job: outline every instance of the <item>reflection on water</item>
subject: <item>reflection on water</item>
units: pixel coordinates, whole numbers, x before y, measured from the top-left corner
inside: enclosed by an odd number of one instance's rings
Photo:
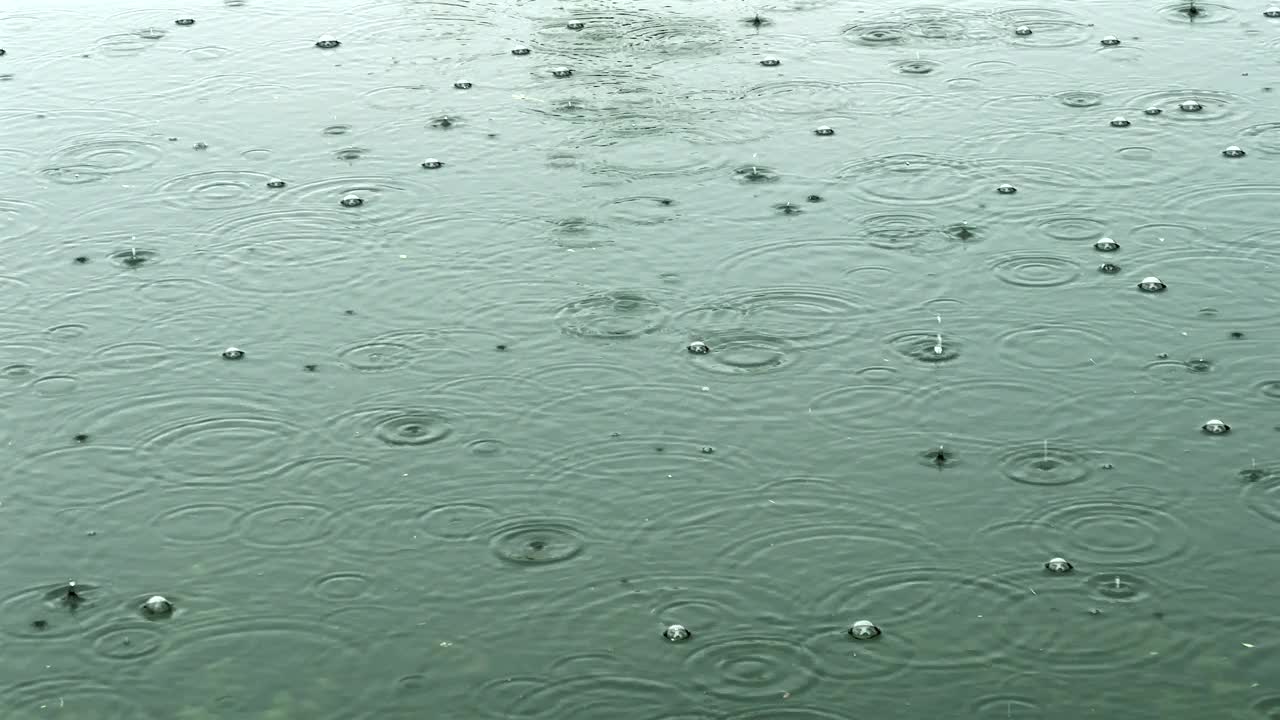
[[[0,714],[21,720],[63,713],[105,718],[418,718],[428,714],[532,720],[612,717],[825,720],[860,714],[997,717],[1280,717],[1273,538],[1280,515],[1276,348],[1280,233],[1272,225],[1280,103],[1269,82],[1280,12],[1226,2],[946,4],[788,0],[774,5],[376,0],[340,7],[312,0],[230,0],[174,11],[139,0],[10,1],[0,12],[0,386],[3,519],[12,544],[0,567]],[[174,602],[163,619],[139,611],[152,594]],[[883,631],[863,642],[846,632],[862,619]],[[692,634],[676,644],[662,634],[676,624]],[[1070,559],[1072,573],[1045,570],[1054,557]],[[1201,430],[1212,417],[1230,424],[1229,434]]]

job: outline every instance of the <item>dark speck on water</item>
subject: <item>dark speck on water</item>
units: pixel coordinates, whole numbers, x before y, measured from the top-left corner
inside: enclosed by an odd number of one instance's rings
[[[11,542],[0,566],[0,718],[390,718],[422,716],[576,720],[601,717],[833,720],[862,714],[1019,719],[1042,717],[1280,718],[1275,611],[1280,459],[1272,449],[1280,405],[1280,230],[1275,225],[1280,126],[1272,78],[1280,45],[1280,8],[1221,0],[929,2],[858,1],[529,3],[510,0],[215,0],[206,3],[5,1],[0,8],[0,333],[0,519]]]

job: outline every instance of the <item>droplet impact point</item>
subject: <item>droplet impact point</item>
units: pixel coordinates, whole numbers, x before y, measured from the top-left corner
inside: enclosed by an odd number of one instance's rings
[[[1073,571],[1073,565],[1065,559],[1056,556],[1045,563],[1045,568],[1050,572],[1062,574]]]
[[[1149,293],[1157,293],[1166,290],[1166,285],[1156,277],[1152,276],[1148,276],[1138,283],[1138,287],[1141,291]]]
[[[1201,427],[1205,432],[1211,434],[1227,434],[1230,430],[1230,426],[1221,420],[1219,419],[1210,419]]]
[[[677,624],[673,624],[666,627],[663,632],[663,636],[671,642],[679,642],[687,640],[693,635],[688,629],[681,625]]]
[[[867,640],[875,638],[881,635],[881,630],[869,620],[858,620],[847,631],[850,636],[859,640]]]
[[[162,595],[153,595],[145,600],[142,606],[143,614],[149,617],[162,617],[171,614],[173,610],[173,604]]]

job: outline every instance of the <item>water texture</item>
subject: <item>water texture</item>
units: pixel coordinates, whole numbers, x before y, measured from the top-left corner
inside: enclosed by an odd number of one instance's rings
[[[1270,72],[1280,40],[1280,14],[1255,3],[781,0],[772,4],[619,2],[208,0],[173,8],[143,0],[8,1],[0,11],[0,506],[7,551],[0,558],[0,715],[6,718],[361,720],[446,716],[511,720],[918,717],[1280,718],[1280,624],[1274,611],[1280,494],[1278,342],[1280,105]],[[865,642],[845,633],[859,619],[882,630]],[[692,633],[679,643],[663,636],[672,623]],[[1072,563],[1065,575],[1044,568],[1056,556]],[[159,593],[173,612],[142,610]]]

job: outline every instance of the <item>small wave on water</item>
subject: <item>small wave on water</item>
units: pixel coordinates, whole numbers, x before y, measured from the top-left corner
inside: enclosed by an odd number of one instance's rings
[[[983,46],[998,42],[1045,47],[1064,47],[1085,42],[1089,39],[1087,24],[1068,11],[1034,8],[1005,8],[988,11],[954,9],[941,6],[918,6],[904,8],[873,16],[843,29],[842,34],[848,40],[861,47],[952,48]],[[1014,31],[1021,26],[1031,28],[1032,34],[1020,35]]]

